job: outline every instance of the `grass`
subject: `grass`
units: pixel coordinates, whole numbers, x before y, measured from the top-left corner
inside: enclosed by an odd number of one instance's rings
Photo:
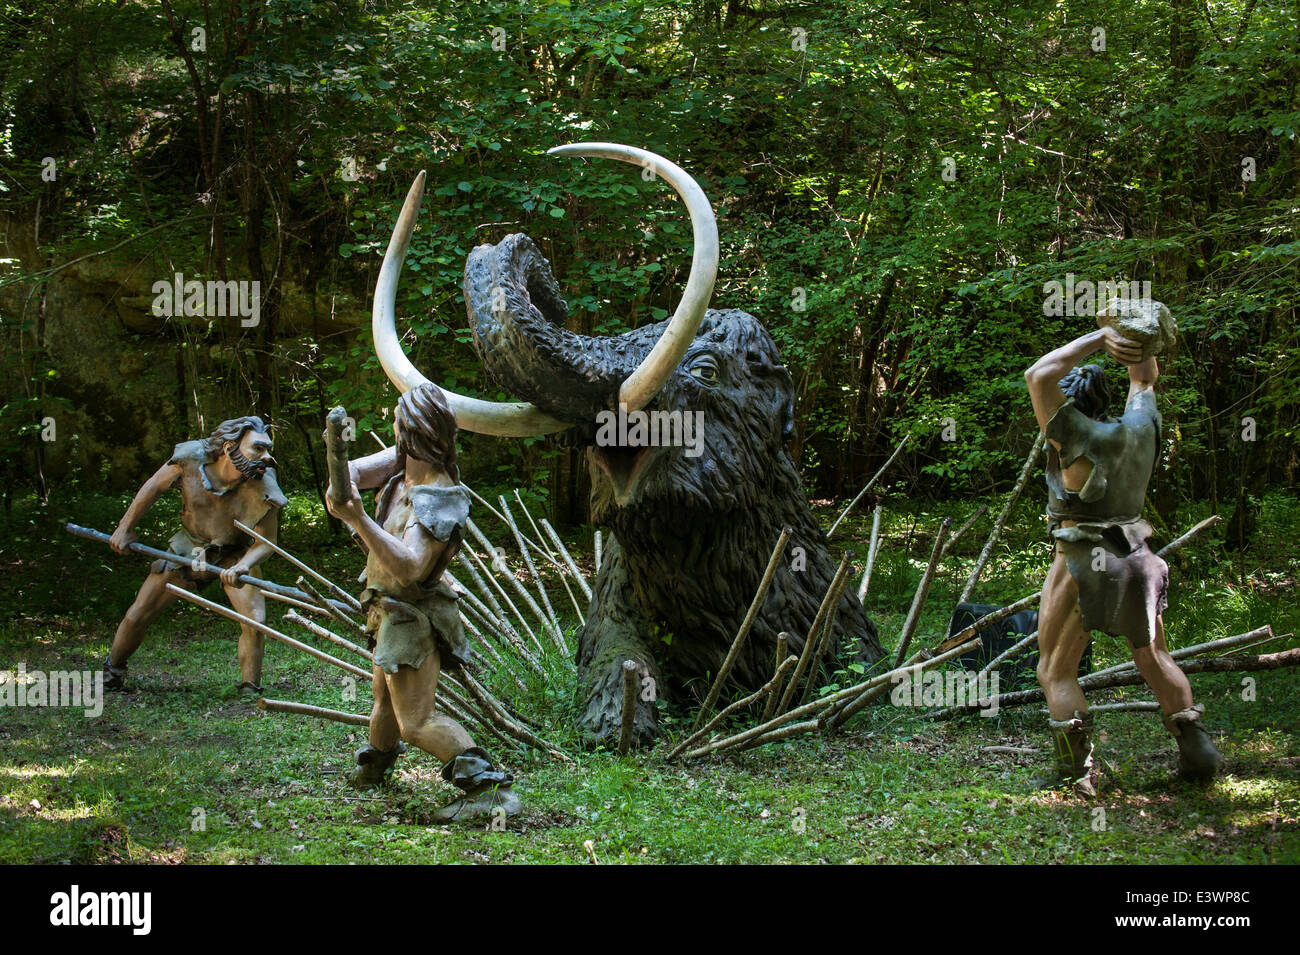
[[[1173,782],[1174,750],[1156,717],[1118,712],[1100,716],[1099,749],[1114,767],[1115,788],[1095,803],[1028,788],[1042,757],[979,753],[981,745],[1045,746],[1044,718],[1036,706],[1003,710],[998,717],[934,725],[910,709],[873,706],[837,737],[813,737],[683,766],[663,762],[668,745],[630,757],[581,749],[575,735],[572,667],[552,651],[545,679],[529,676],[520,694],[498,673],[492,680],[576,757],[570,766],[521,749],[505,754],[527,808],[504,832],[433,826],[430,815],[455,792],[438,778],[434,759],[416,751],[399,761],[395,782],[379,794],[353,794],[342,783],[364,730],[305,718],[266,714],[235,696],[235,627],[186,604],[168,609],[131,663],[132,693],[107,695],[102,715],[90,719],[74,708],[0,709],[0,862],[196,863],[257,862],[674,862],[1300,863],[1300,676],[1293,669],[1256,673],[1255,700],[1244,700],[1241,674],[1193,678],[1230,771],[1206,790]],[[144,563],[62,534],[53,515],[22,501],[7,524],[1,556],[0,594],[10,611],[0,629],[0,669],[97,669],[144,572]],[[1282,548],[1300,531],[1295,498],[1270,497],[1256,553],[1228,558],[1210,543],[1195,546],[1173,564],[1169,635],[1174,647],[1271,623],[1278,633],[1297,629],[1297,561]],[[944,513],[932,507],[906,512],[902,501],[891,503],[867,608],[891,645]],[[976,592],[981,601],[1010,601],[1037,589],[1047,562],[1033,505],[1023,505]],[[266,695],[363,712],[369,703],[364,687],[353,701],[333,670],[273,643],[267,651]],[[339,580],[349,580],[361,563],[350,543],[330,539],[316,502],[294,497],[281,539]],[[935,585],[913,646],[935,643],[989,526],[987,517],[949,556]],[[76,522],[111,529],[126,500],[85,495],[75,504]],[[869,517],[852,517],[835,540],[865,556]],[[163,541],[176,505],[167,501],[141,530],[142,540]],[[1096,667],[1119,661],[1118,643],[1102,637],[1095,644]],[[590,533],[576,531],[568,541],[590,576]],[[665,714],[665,740],[679,739],[692,714]],[[291,570],[278,561],[266,568],[277,580],[293,582]],[[1138,687],[1102,698],[1148,698]],[[959,522],[978,503],[957,506]]]

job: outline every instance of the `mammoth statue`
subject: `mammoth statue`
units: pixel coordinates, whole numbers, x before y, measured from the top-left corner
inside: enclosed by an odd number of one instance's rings
[[[680,194],[693,224],[693,261],[682,300],[671,319],[612,337],[586,337],[564,329],[567,308],[548,264],[528,237],[519,233],[472,250],[465,269],[464,294],[477,352],[495,382],[526,402],[493,403],[445,393],[462,429],[514,437],[562,432],[571,446],[586,446],[592,479],[592,519],[612,530],[613,540],[603,553],[577,654],[584,731],[594,740],[618,736],[622,706],[624,660],[636,660],[647,692],[638,693],[635,726],[638,742],[656,735],[656,702],[704,696],[748,610],[783,526],[792,528],[789,545],[729,679],[743,688],[756,689],[772,675],[778,632],[788,632],[790,652],[799,653],[835,570],[826,538],[811,513],[796,469],[785,447],[794,427],[792,380],[767,332],[755,317],[742,311],[708,309],[719,258],[717,223],[701,187],[679,167],[648,151],[611,143],[583,143],[554,148],[551,154],[613,158],[649,168]],[[395,285],[421,200],[425,175],[421,173],[409,193],[383,263],[375,294],[373,330],[378,357],[393,383],[404,391],[428,380],[415,369],[399,345],[394,322]],[[833,639],[847,638],[861,661],[873,663],[883,655],[875,628],[849,587],[839,602]]]

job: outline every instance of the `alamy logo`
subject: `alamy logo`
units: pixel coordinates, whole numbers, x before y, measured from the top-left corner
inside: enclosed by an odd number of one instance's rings
[[[702,455],[703,435],[703,411],[628,411],[626,404],[620,403],[618,413],[604,409],[596,415],[598,429],[595,440],[598,447],[640,447],[685,446],[684,456],[693,458]]]
[[[241,317],[241,327],[256,327],[260,322],[260,281],[201,281],[194,278],[186,282],[182,273],[175,273],[171,283],[160,279],[151,287],[155,298],[152,307],[153,314],[158,317]]]
[[[103,671],[28,671],[25,663],[20,663],[15,671],[0,671],[0,707],[82,707],[87,718],[99,717],[103,710]]]
[[[988,717],[996,716],[999,711],[999,675],[997,671],[973,673],[966,671],[950,671],[946,673],[933,670],[922,672],[914,670],[894,674],[890,679],[894,686],[889,697],[894,706],[923,707],[980,705],[979,715]]]
[[[56,892],[51,897],[50,924],[54,926],[131,926],[134,935],[148,935],[151,930],[151,893],[146,891],[120,892],[81,892],[78,885],[73,884],[68,892]]]
[[[1113,281],[1095,282],[1086,279],[1076,280],[1075,273],[1066,273],[1064,284],[1055,280],[1044,283],[1042,290],[1046,296],[1043,306],[1043,314],[1050,317],[1071,316],[1094,316],[1110,301],[1148,299],[1152,297],[1151,281],[1117,282]]]

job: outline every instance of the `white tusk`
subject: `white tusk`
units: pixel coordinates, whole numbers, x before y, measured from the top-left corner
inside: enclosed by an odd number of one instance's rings
[[[716,279],[720,253],[716,221],[707,198],[695,180],[675,164],[649,151],[620,144],[593,142],[564,145],[547,150],[550,155],[561,155],[612,158],[647,168],[667,182],[683,200],[693,225],[693,251],[691,271],[681,300],[665,332],[639,365],[620,385],[619,403],[631,411],[642,409],[654,396],[673,372],[692,342],[709,303]]]
[[[403,393],[430,380],[415,368],[401,346],[395,327],[395,300],[398,280],[421,204],[426,174],[421,171],[409,191],[393,232],[376,285],[372,317],[372,328],[377,356],[385,372],[396,387]],[[545,413],[530,403],[483,401],[441,389],[462,430],[511,437],[525,437],[557,432],[572,426]]]

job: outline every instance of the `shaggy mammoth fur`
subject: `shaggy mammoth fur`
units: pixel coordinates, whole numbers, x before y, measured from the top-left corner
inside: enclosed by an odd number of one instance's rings
[[[598,444],[598,413],[615,410],[619,383],[659,339],[666,322],[607,338],[588,338],[563,330],[567,308],[545,259],[525,235],[511,235],[497,245],[476,247],[467,262],[465,290],[468,314],[484,366],[502,387],[575,426],[568,438],[586,446],[592,476],[592,519],[611,530],[614,538],[604,553],[577,653],[584,730],[595,740],[617,738],[622,708],[623,661],[636,660],[643,678],[634,722],[639,742],[651,740],[656,732],[656,698],[672,704],[702,698],[725,657],[752,600],[782,527],[792,528],[791,539],[744,648],[732,670],[729,686],[757,689],[772,675],[778,632],[788,632],[791,653],[799,653],[836,568],[825,535],[813,517],[786,444],[793,432],[793,384],[770,336],[755,316],[733,309],[707,311],[686,354],[646,411],[702,413],[702,440],[695,446],[609,447]],[[846,638],[859,659],[872,664],[883,655],[875,629],[849,586],[838,604],[832,651]]]

